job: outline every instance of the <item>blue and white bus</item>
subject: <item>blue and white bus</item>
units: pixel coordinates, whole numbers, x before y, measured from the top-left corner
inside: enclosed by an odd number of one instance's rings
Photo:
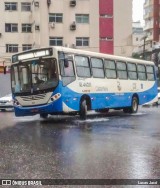
[[[40,114],[40,117],[45,118],[50,114],[52,115],[57,114],[79,114],[81,118],[86,118],[87,111],[91,110],[102,111],[107,111],[110,109],[123,109],[124,112],[129,113],[136,113],[138,109],[138,106],[147,103],[157,102],[157,86],[155,68],[153,62],[134,59],[86,51],[75,49],[60,47],[50,47],[46,48],[34,49],[13,55],[12,57],[11,74],[11,85],[14,102],[15,116],[28,116],[38,114]]]

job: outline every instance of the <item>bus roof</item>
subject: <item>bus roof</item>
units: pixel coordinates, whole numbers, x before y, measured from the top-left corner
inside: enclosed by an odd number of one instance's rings
[[[127,57],[113,55],[102,53],[88,51],[84,50],[76,49],[69,48],[57,46],[54,46],[53,49],[55,48],[57,50],[70,53],[85,55],[93,56],[94,57],[98,57],[110,59],[122,61],[133,62],[135,63],[154,64],[154,62],[145,60],[141,60]]]
[[[69,48],[60,46],[48,46],[50,47],[45,47],[44,49],[44,47],[33,49],[28,50],[24,52],[17,53],[13,55],[12,56],[12,57],[16,55],[20,55],[26,53],[32,52],[33,51],[37,51],[45,49],[49,49],[53,48],[53,52],[54,54],[54,49],[58,51],[62,51],[68,53],[77,54],[82,55],[95,57],[104,58],[112,60],[131,62],[136,63],[145,64],[149,64],[154,65],[154,62],[150,61],[136,59],[122,56],[118,56],[109,54],[94,52],[89,51],[85,50]]]

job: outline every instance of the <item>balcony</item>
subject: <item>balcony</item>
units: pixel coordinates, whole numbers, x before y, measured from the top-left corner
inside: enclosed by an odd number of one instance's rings
[[[145,24],[144,28],[144,32],[146,30],[153,29],[153,21],[150,21],[152,22],[147,22],[149,23]]]
[[[144,8],[149,7],[151,4],[152,6],[154,2],[153,1],[153,0],[145,0],[144,4]]]
[[[149,18],[152,18],[153,16],[153,11],[151,12],[145,13],[143,17],[144,19],[145,20]]]
[[[153,34],[150,34],[149,36],[148,34],[147,41],[153,41]]]

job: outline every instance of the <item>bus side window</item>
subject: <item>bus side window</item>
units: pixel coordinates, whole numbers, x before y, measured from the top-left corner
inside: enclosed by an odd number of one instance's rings
[[[146,71],[145,65],[137,65],[138,75],[139,80],[147,80]]]
[[[84,56],[80,56],[76,55],[75,58],[75,62],[76,66],[77,76],[81,77],[90,78],[91,76],[90,66],[89,62],[89,58]]]
[[[129,79],[132,80],[137,80],[138,79],[137,72],[136,64],[132,63],[127,63],[128,75]]]
[[[127,75],[127,70],[126,63],[125,62],[117,61],[117,72],[119,79],[127,79],[128,78]]]
[[[148,65],[146,66],[147,78],[150,82],[151,81],[155,80],[154,71],[154,67],[150,65]]]
[[[95,58],[91,58],[91,62],[92,72],[93,77],[98,78],[104,78],[104,76],[103,63],[102,59]]]
[[[110,79],[116,79],[117,78],[116,69],[115,63],[114,60],[109,60],[105,59],[104,62],[105,76]]]

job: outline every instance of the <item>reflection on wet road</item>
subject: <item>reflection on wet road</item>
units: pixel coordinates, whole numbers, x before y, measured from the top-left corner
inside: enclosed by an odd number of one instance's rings
[[[61,116],[51,116],[46,120],[39,119],[39,116],[18,118],[14,117],[14,114],[9,112],[5,113],[0,112],[0,174],[1,178],[79,178],[122,179],[133,179],[138,178],[146,179],[148,178],[160,178],[160,165],[159,161],[160,155],[160,126],[159,124],[160,108],[141,108],[136,115],[125,114],[120,111],[115,111],[108,114],[92,114],[84,121],[80,120],[78,116],[73,117]]]

